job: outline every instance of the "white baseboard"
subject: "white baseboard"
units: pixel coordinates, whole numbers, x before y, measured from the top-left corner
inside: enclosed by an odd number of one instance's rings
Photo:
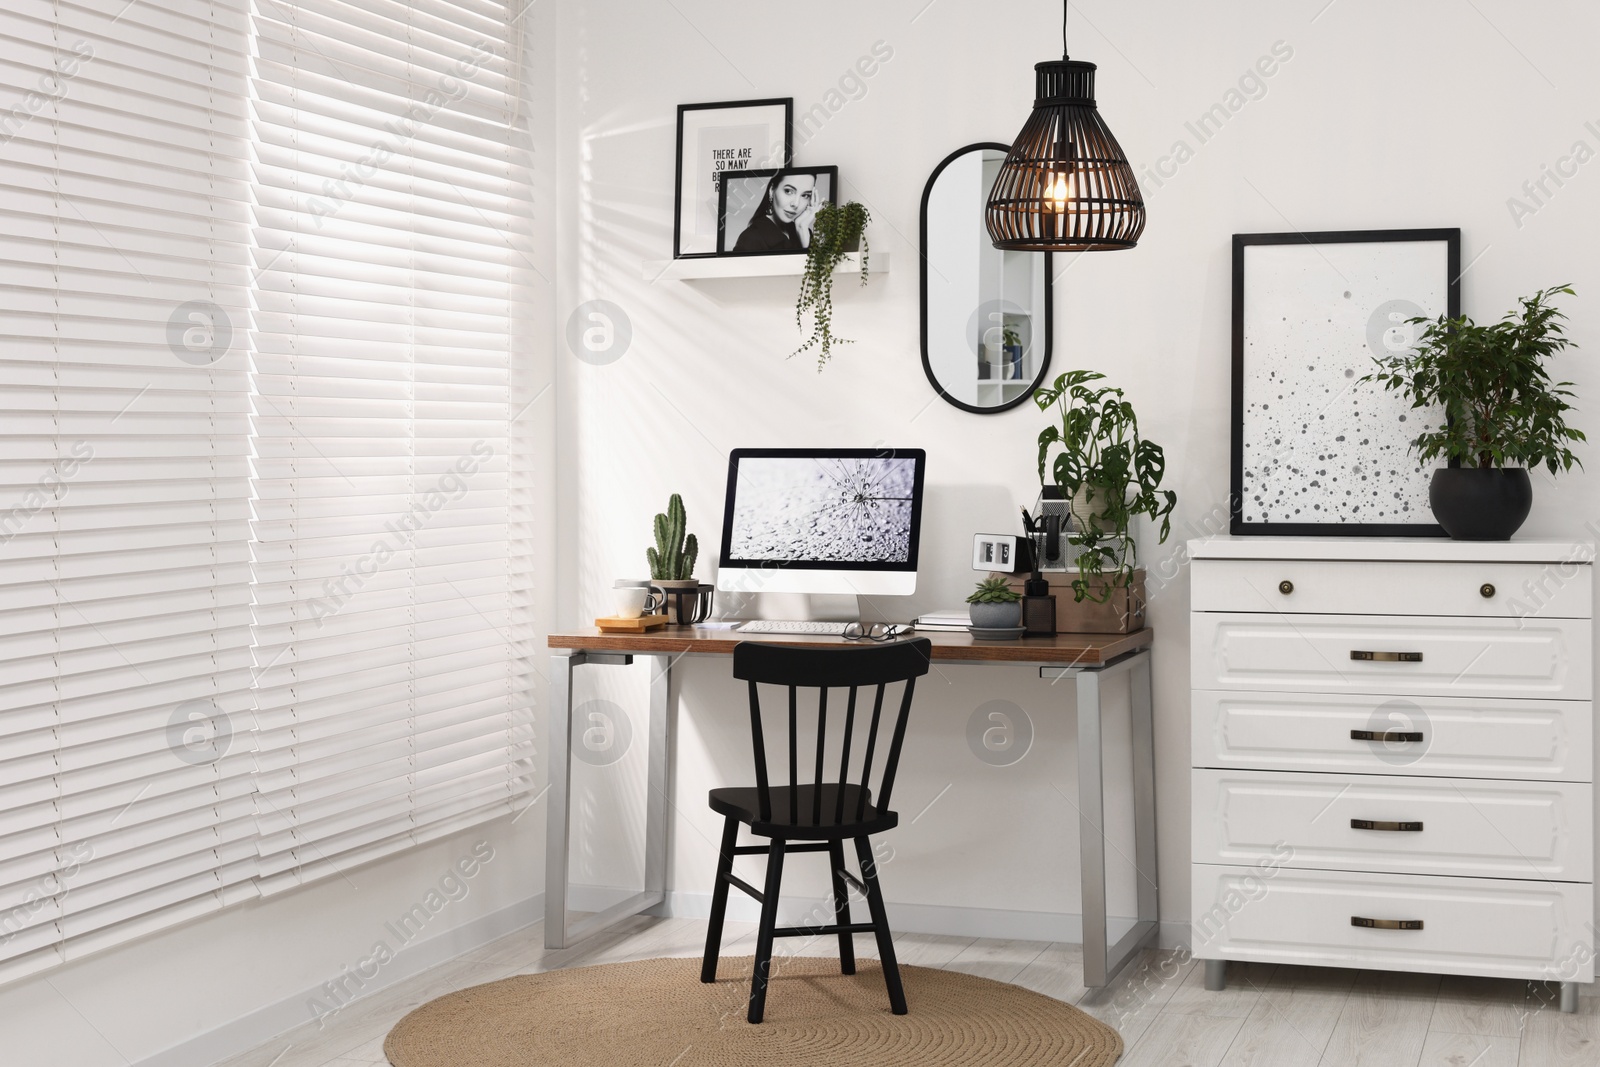
[[[247,1014],[140,1061],[133,1067],[206,1067],[259,1046],[288,1031],[313,1020],[306,1007],[313,998],[326,999],[321,987],[314,987]],[[542,892],[467,923],[419,940],[396,952],[374,979],[364,984],[357,1001],[401,981],[479,948],[499,938],[537,922],[543,917],[543,896]]]
[[[1082,944],[1082,917],[1075,914],[885,902],[891,928],[898,933],[911,933]],[[832,902],[821,898],[814,900],[786,898],[779,905],[779,923],[786,925],[832,922]],[[710,914],[711,894],[668,892],[666,902],[651,913],[674,917],[705,918]],[[1189,944],[1190,923],[1163,921],[1158,930],[1158,947],[1175,948]],[[736,921],[755,922],[759,917],[759,905],[742,894],[732,894],[728,903],[727,917]],[[1110,920],[1113,941],[1131,927],[1131,920]]]

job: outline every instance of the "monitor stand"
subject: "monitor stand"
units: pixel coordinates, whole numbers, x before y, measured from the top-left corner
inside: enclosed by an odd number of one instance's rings
[[[780,620],[856,622],[861,619],[859,603],[856,594],[782,593],[771,592],[757,594],[754,617],[765,620]]]

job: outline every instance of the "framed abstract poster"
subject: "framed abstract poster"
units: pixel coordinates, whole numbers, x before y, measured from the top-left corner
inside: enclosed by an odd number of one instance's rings
[[[751,101],[678,105],[674,233],[674,258],[717,255],[719,192],[723,175],[743,170],[785,167],[792,161],[793,99],[786,98]]]
[[[1408,446],[1427,426],[1443,423],[1442,411],[1415,410],[1398,394],[1360,380],[1376,369],[1373,357],[1397,355],[1413,347],[1422,327],[1408,320],[1459,315],[1460,229],[1423,229],[1233,235],[1232,461],[1231,533],[1238,535],[1443,536],[1427,502],[1431,470],[1423,467]]]

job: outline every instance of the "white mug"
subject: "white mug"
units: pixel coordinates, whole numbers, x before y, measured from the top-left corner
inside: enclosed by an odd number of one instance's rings
[[[624,586],[613,589],[614,605],[617,617],[627,619],[637,618],[644,614],[655,612],[659,606],[659,598],[644,586]]]

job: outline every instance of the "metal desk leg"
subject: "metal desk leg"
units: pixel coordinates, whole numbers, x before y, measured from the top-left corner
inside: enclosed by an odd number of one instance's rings
[[[1151,655],[1144,651],[1130,666],[1130,702],[1135,828],[1135,852],[1138,914],[1141,943],[1156,940],[1159,929],[1159,900],[1153,723],[1153,705]]]
[[[667,848],[669,698],[671,657],[658,656],[659,666],[651,678],[645,882],[643,891],[575,923],[569,923],[567,914],[570,867],[571,744],[573,728],[572,679],[574,667],[584,664],[632,664],[633,655],[560,651],[552,653],[548,795],[545,908],[545,946],[550,949],[562,949],[620,920],[637,914],[664,901]]]
[[[572,683],[574,669],[586,660],[583,652],[555,651],[550,658],[550,706],[548,717],[547,841],[545,863],[545,948],[556,949],[565,948],[570,828]]]
[[[1083,670],[1077,675],[1080,844],[1083,909],[1084,985],[1091,990],[1105,986],[1158,935],[1159,911],[1156,858],[1153,721],[1150,657],[1147,650],[1102,671]],[[1104,742],[1102,716],[1102,675],[1124,669],[1130,671],[1130,721],[1137,899],[1137,918],[1132,928],[1112,945],[1108,939],[1104,817]]]
[[[1078,798],[1082,900],[1082,941],[1084,985],[1092,989],[1106,984],[1107,947],[1103,767],[1101,701],[1101,680],[1098,672],[1085,670],[1076,675],[1077,698]]]
[[[663,653],[653,657],[649,705],[649,747],[644,887],[646,893],[658,895],[657,903],[664,899],[668,850],[670,765],[668,752],[671,666],[674,657]]]

